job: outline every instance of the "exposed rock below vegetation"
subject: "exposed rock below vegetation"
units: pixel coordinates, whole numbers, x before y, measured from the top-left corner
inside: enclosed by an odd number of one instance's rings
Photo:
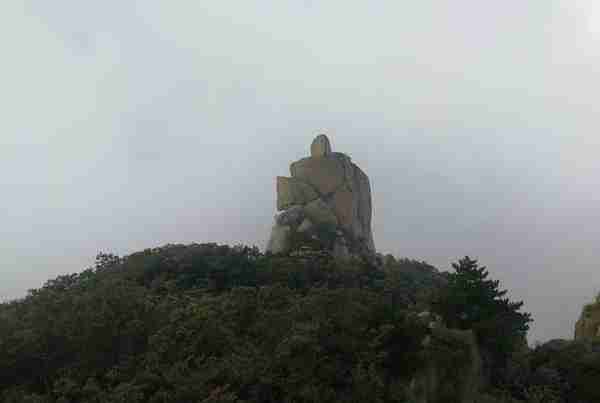
[[[375,248],[371,228],[372,203],[369,177],[343,153],[333,152],[329,139],[324,135],[318,135],[310,146],[311,156],[292,163],[290,167],[291,177],[277,177],[277,209],[281,212],[276,218],[267,250],[272,253],[286,253],[307,243],[317,244],[323,249],[332,251],[335,257],[344,258],[352,256],[361,256],[371,258],[375,257]]]
[[[423,312],[417,316],[431,329],[429,334],[423,339],[424,355],[426,364],[412,379],[409,390],[411,401],[418,403],[428,403],[454,401],[465,403],[475,403],[483,383],[482,370],[482,361],[477,344],[475,335],[472,330],[463,330],[449,329],[444,326],[440,318],[427,312]],[[451,362],[447,360],[452,357]]]

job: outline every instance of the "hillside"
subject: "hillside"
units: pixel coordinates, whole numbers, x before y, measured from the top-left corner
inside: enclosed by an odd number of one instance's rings
[[[506,375],[504,386],[489,380],[486,357],[481,337],[475,342],[470,331],[446,329],[437,315],[425,312],[447,288],[451,276],[423,262],[386,256],[377,267],[360,259],[337,261],[327,253],[307,250],[288,256],[263,255],[255,248],[202,244],[165,246],[122,257],[100,254],[94,267],[77,274],[55,278],[23,299],[0,305],[0,401],[9,403],[24,402],[162,402],[510,402],[508,395],[535,403],[536,396],[574,396],[572,390],[554,389],[554,378],[540,378],[535,370],[539,367],[549,368],[569,384],[571,374],[586,384],[600,380],[595,372],[600,365],[586,361],[586,379],[576,364],[555,360],[548,350],[521,351],[504,370]],[[580,400],[553,400],[586,402],[592,391],[577,395]],[[473,385],[479,385],[490,393],[477,395]],[[575,362],[590,358],[582,349]],[[556,351],[576,348],[569,344]]]
[[[427,264],[405,260],[397,264],[406,269],[387,275],[360,264],[340,266],[326,255],[315,254],[307,257],[273,257],[261,255],[256,249],[209,245],[172,245],[136,253],[121,259],[111,255],[99,255],[95,267],[78,274],[63,276],[49,281],[40,289],[32,291],[25,299],[0,306],[0,387],[4,401],[48,401],[167,402],[239,399],[250,401],[280,401],[284,395],[310,400],[319,396],[326,401],[341,393],[357,396],[359,386],[366,393],[376,380],[368,363],[377,361],[392,339],[401,340],[402,350],[393,353],[394,360],[404,363],[403,354],[414,355],[417,334],[404,328],[406,314],[394,307],[404,307],[417,299],[420,288],[431,288],[442,281],[442,276]]]

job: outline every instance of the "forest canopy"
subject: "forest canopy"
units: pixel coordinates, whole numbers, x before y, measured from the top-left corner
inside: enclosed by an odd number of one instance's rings
[[[421,314],[445,298],[454,302],[450,314],[437,309],[441,320],[458,329],[465,326],[452,320],[460,306],[456,296],[459,272],[443,273],[425,262],[388,256],[376,265],[360,260],[337,261],[326,253],[312,252],[290,256],[263,255],[257,248],[211,244],[167,245],[122,257],[99,253],[95,266],[82,272],[53,279],[23,299],[0,304],[0,397],[2,402],[226,402],[408,402],[412,395],[411,381],[433,361],[449,380],[440,394],[450,403],[457,394],[452,377],[464,356],[461,343],[436,351],[437,356],[425,351],[424,339],[432,333],[431,324]],[[482,331],[477,342],[483,351],[497,346]],[[521,335],[530,317],[524,313],[514,331]],[[505,358],[517,350],[517,342],[502,347]],[[520,302],[503,306],[516,312],[521,308]]]

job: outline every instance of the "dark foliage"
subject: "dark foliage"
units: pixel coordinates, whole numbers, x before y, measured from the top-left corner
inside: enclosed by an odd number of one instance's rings
[[[503,373],[508,360],[512,354],[524,347],[528,328],[531,318],[529,313],[520,312],[524,302],[512,302],[505,296],[508,291],[499,289],[499,281],[488,279],[489,274],[486,268],[479,266],[476,260],[471,259],[467,256],[452,265],[455,271],[448,276],[448,282],[438,295],[433,305],[436,312],[440,314],[449,327],[460,329],[473,329],[477,337],[478,342],[487,361],[487,369],[492,372],[491,376],[495,383],[503,380],[498,376]]]
[[[408,260],[396,262],[382,270],[361,261],[338,263],[326,255],[264,256],[256,248],[203,245],[170,245],[133,254],[123,258],[105,254],[98,255],[96,266],[81,273],[55,278],[23,299],[0,305],[0,402],[162,402],[403,402],[410,377],[423,366],[422,341],[429,329],[414,316],[414,303],[420,299],[419,285],[427,284],[430,289],[443,283],[443,277],[429,265]]]
[[[528,370],[522,378],[527,388],[544,388],[552,391],[558,401],[562,402],[591,403],[600,401],[600,345],[588,342],[581,342],[558,340],[553,340],[537,347],[529,353]]]
[[[456,273],[441,273],[425,262],[387,257],[379,268],[359,260],[340,263],[321,253],[307,253],[294,256],[264,256],[255,248],[203,244],[170,245],[121,257],[100,253],[95,266],[78,274],[57,277],[21,300],[0,304],[0,403],[223,402],[409,402],[412,379],[434,365],[440,378],[448,380],[440,389],[438,401],[454,402],[469,347],[447,338],[435,344],[436,335],[417,314],[435,303],[438,310],[449,324],[460,329],[475,328],[481,346],[506,360],[500,371],[503,389],[480,397],[478,403],[595,403],[600,401],[600,348],[589,343],[551,342],[530,351],[517,349],[530,317],[518,312],[522,303],[512,303],[476,261],[466,258],[454,266]],[[434,340],[433,348],[423,348],[425,339]]]

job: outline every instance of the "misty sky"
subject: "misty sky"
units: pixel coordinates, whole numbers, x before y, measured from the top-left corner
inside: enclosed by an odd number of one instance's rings
[[[168,243],[214,242],[265,245],[275,210],[275,175],[288,175],[288,163],[307,155],[311,139],[320,132],[329,134],[335,151],[345,152],[370,175],[374,201],[374,236],[378,251],[424,260],[443,270],[464,254],[478,258],[535,317],[529,341],[571,337],[582,304],[589,302],[600,288],[600,175],[600,122],[600,4],[592,0],[533,1],[401,0],[379,1],[326,0],[282,1],[178,0],[88,0],[2,0],[0,14],[0,300],[20,297],[52,276],[79,271],[91,265],[98,250],[123,254]]]

